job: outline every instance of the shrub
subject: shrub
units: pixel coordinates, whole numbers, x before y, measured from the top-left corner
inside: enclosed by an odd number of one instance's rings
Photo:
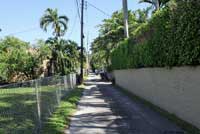
[[[130,68],[151,67],[167,67],[189,65],[200,65],[200,16],[200,3],[194,0],[186,1],[181,1],[177,2],[176,7],[170,8],[171,7],[166,7],[159,11],[154,14],[147,24],[142,25],[133,32],[134,37],[132,39],[126,40],[120,43],[119,47],[113,51],[111,58],[112,64],[112,69],[126,69]]]

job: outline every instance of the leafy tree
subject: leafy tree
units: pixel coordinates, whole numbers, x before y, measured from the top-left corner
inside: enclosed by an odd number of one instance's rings
[[[161,8],[165,5],[167,5],[165,4],[171,0],[140,0],[139,3],[147,3],[151,4],[151,8],[155,11],[159,10]]]
[[[110,64],[110,60],[111,52],[116,48],[117,48],[119,42],[123,40],[124,40],[124,31],[123,12],[121,11],[118,11],[114,12],[111,18],[103,20],[103,22],[100,26],[99,24],[99,36],[93,41],[91,49],[92,51],[92,56],[91,63],[98,68],[108,67]],[[134,12],[130,11],[128,12],[129,16],[129,30],[132,31],[139,26]],[[97,65],[94,65],[95,64]]]
[[[49,59],[51,56],[51,50],[49,45],[47,44],[46,43],[44,40],[41,39],[36,41],[38,42],[35,44],[37,44],[36,48],[38,49],[38,53],[40,62],[40,64],[43,64],[43,61]]]
[[[146,23],[147,22],[149,13],[150,13],[151,7],[147,7],[146,9],[139,9],[135,11],[135,13],[137,20],[138,23]]]
[[[29,43],[20,40],[20,39],[13,37],[7,37],[4,39],[0,40],[0,80],[3,81],[7,82],[14,81],[29,79],[35,78],[36,76],[36,69],[38,66],[37,52],[33,49],[31,48]],[[19,78],[17,77],[21,77],[20,79],[16,79],[14,78]]]
[[[165,67],[182,66],[189,65],[193,66],[200,65],[200,32],[198,32],[200,28],[200,18],[199,20],[200,13],[199,9],[200,7],[200,3],[195,0],[176,0],[169,3],[171,5],[168,5],[161,10],[156,12],[148,22],[144,25],[137,29],[136,30],[140,32],[135,32],[134,41],[132,42],[131,40],[123,41],[119,46],[119,47],[112,52],[112,69],[125,69],[147,67]],[[144,38],[138,42],[138,37],[141,38],[141,34]]]
[[[74,41],[60,39],[54,38],[49,38],[46,42],[47,44],[51,44],[49,46],[51,50],[50,66],[50,70],[55,70],[55,73],[58,74],[64,75],[70,72],[75,72],[77,67],[79,63],[79,54],[78,47],[77,43],[73,42]]]
[[[62,40],[61,43],[62,41],[61,45],[62,43],[62,49],[65,60],[67,70],[65,71],[68,73],[72,72],[76,72],[76,70],[78,67],[80,63],[79,58],[80,60],[80,53],[78,45],[76,42],[69,40]]]

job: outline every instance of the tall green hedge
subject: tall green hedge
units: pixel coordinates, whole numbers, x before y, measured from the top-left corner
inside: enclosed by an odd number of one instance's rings
[[[175,5],[170,7],[166,7],[159,11],[155,13],[147,24],[143,25],[134,32],[135,36],[128,40],[121,42],[118,48],[113,51],[111,58],[112,65],[112,69],[126,69],[130,68],[153,67],[165,67],[189,65],[200,65],[200,6],[200,2],[193,0],[180,0]]]

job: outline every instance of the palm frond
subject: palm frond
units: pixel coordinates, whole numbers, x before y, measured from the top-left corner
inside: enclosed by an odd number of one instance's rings
[[[45,31],[47,31],[48,26],[50,26],[51,24],[53,31],[53,35],[57,36],[58,37],[64,35],[67,29],[67,26],[68,20],[67,16],[61,15],[63,16],[59,16],[57,10],[58,9],[53,9],[49,8],[45,10],[45,13],[40,20],[40,27]]]
[[[63,30],[66,31],[67,29],[68,28],[66,23],[60,20],[58,21],[60,25],[61,24],[63,26]]]
[[[65,21],[65,23],[67,23],[69,19],[68,18],[67,16],[62,16],[64,15],[60,16],[58,17],[60,21],[61,20]]]
[[[145,3],[145,2],[150,4],[154,4],[152,0],[140,0],[139,3]]]

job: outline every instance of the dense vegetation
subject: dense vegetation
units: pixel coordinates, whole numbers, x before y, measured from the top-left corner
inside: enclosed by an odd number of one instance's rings
[[[117,47],[111,51],[111,63],[105,66],[110,66],[114,69],[126,69],[130,68],[151,67],[167,67],[189,65],[199,65],[200,63],[200,26],[200,13],[199,9],[200,7],[200,3],[194,0],[187,1],[183,0],[179,1],[171,0],[159,9],[153,12],[151,17],[139,24],[139,26],[131,31],[131,34],[129,39],[119,41],[116,45]],[[140,22],[137,20],[140,19],[136,13],[136,22]]]
[[[52,66],[51,68],[52,57],[57,59],[56,60],[55,62],[57,69],[54,75],[63,75],[67,74],[71,72],[76,72],[79,65],[79,57],[80,57],[78,45],[74,42],[69,40],[65,40],[63,39],[59,40],[60,45],[59,43],[51,42],[54,39],[48,39],[48,41],[38,40],[36,44],[34,45],[29,44],[31,43],[26,42],[14,37],[4,37],[6,38],[0,40],[0,83],[15,82],[33,79],[40,77],[41,75],[45,76],[49,76],[53,75],[51,70]]]
[[[38,55],[35,54],[37,53],[31,52],[35,50],[33,49],[31,49],[30,44],[19,39],[14,37],[7,37],[4,39],[0,40],[0,81],[11,81],[15,79],[23,79],[23,77],[30,78],[35,78],[36,74],[36,73],[35,69],[38,67],[39,63],[38,59]]]
[[[76,72],[79,65],[79,59],[80,55],[79,48],[76,42],[68,40],[63,39],[62,37],[66,33],[67,29],[67,25],[68,19],[66,16],[59,16],[57,10],[47,9],[42,17],[40,21],[41,28],[45,31],[47,31],[48,27],[53,28],[53,34],[52,32],[53,37],[51,37],[45,41],[43,40],[38,40],[36,44],[33,45],[27,42],[21,40],[15,37],[6,37],[0,40],[0,84],[3,83],[17,82],[37,78],[41,76],[63,75],[68,74],[71,72]]]
[[[142,67],[158,67],[171,66],[194,65],[200,65],[200,38],[199,40],[200,32],[199,34],[200,26],[200,18],[199,20],[200,10],[199,12],[200,4],[195,1],[184,2],[186,1],[180,1],[176,3],[178,4],[171,7],[166,7],[159,11],[154,14],[150,20],[146,24],[142,25],[135,30],[135,34],[134,38],[122,42],[117,49],[113,52],[112,57],[112,65],[113,69],[135,68]]]
[[[123,15],[122,11],[118,11],[114,12],[111,18],[103,20],[103,24],[99,25],[100,30],[98,31],[100,32],[99,37],[96,38],[92,44],[91,48],[92,52],[91,65],[95,68],[99,68],[108,67],[111,63],[111,61],[110,60],[112,51],[116,49],[117,48],[119,44],[118,45],[119,42],[124,40],[124,35],[123,24],[124,26],[123,19]],[[132,31],[138,27],[140,25],[146,22],[149,10],[150,9],[146,9],[142,10],[138,10],[134,12],[130,11],[129,12],[129,30]],[[137,13],[138,17],[137,19],[136,15]],[[133,36],[132,33],[131,36]]]
[[[67,30],[68,18],[67,16],[63,15],[58,15],[58,13],[57,9],[52,9],[48,8],[45,12],[40,21],[40,26],[46,33],[48,29],[50,26],[53,30],[53,34],[52,32],[53,37],[51,37],[45,42],[48,44],[50,44],[51,48],[51,56],[49,59],[49,70],[48,74],[53,75],[57,74],[62,75],[64,75],[72,71],[76,71],[79,60],[80,55],[78,50],[79,50],[78,46],[75,42],[71,41],[67,41],[62,38],[65,34]]]

